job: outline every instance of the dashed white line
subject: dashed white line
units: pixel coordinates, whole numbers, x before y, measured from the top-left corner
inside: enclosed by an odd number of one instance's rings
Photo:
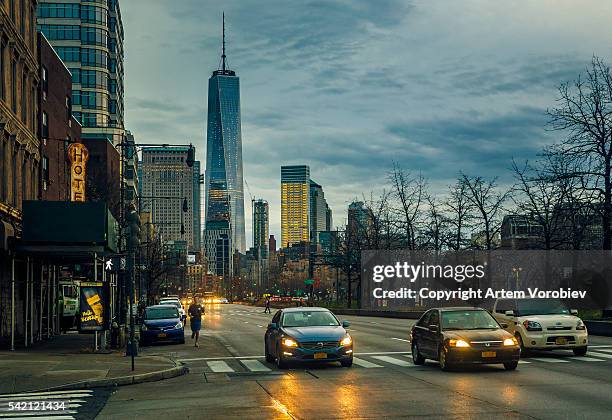
[[[410,342],[410,340],[406,339],[399,338],[393,337],[390,338],[393,340],[395,340],[405,342]]]

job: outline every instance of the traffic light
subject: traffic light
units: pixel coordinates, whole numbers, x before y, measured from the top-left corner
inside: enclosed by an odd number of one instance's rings
[[[134,209],[129,211],[127,216],[128,226],[128,236],[127,240],[128,244],[128,247],[133,248],[137,248],[140,244],[140,234],[141,236],[140,227],[140,222],[138,214]]]
[[[195,160],[195,149],[190,143],[188,150],[186,163],[188,167],[193,167]]]

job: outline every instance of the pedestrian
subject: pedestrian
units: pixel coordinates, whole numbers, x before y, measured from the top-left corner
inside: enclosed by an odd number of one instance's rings
[[[265,300],[265,308],[264,313],[271,313],[270,306],[270,298],[268,295]]]
[[[190,321],[192,333],[191,339],[195,339],[194,347],[199,347],[198,341],[200,333],[201,325],[201,319],[203,312],[202,306],[197,303],[197,298],[194,297],[193,301],[188,310],[190,318]]]

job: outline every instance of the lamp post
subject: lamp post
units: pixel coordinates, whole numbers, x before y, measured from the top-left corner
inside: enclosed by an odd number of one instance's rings
[[[522,267],[513,267],[512,270],[516,277],[515,290],[519,290],[520,284],[519,275],[520,277],[520,272],[522,272]]]

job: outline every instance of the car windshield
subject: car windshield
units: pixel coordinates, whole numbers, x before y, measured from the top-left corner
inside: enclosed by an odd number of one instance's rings
[[[160,304],[167,305],[172,305],[177,307],[178,308],[182,307],[181,306],[180,302],[176,301],[161,301]]]
[[[561,301],[557,299],[519,299],[517,302],[517,311],[519,316],[537,315],[547,315],[570,314],[570,312],[566,305]]]
[[[466,330],[489,329],[497,329],[499,326],[493,317],[487,312],[483,310],[469,310],[465,311],[442,311],[442,330]]]
[[[283,327],[309,327],[332,326],[339,326],[339,323],[333,314],[327,311],[297,311],[293,312],[288,312],[284,314],[283,321]]]
[[[173,308],[148,308],[145,313],[145,319],[150,320],[169,319],[174,318],[178,318],[178,313],[177,309]]]

